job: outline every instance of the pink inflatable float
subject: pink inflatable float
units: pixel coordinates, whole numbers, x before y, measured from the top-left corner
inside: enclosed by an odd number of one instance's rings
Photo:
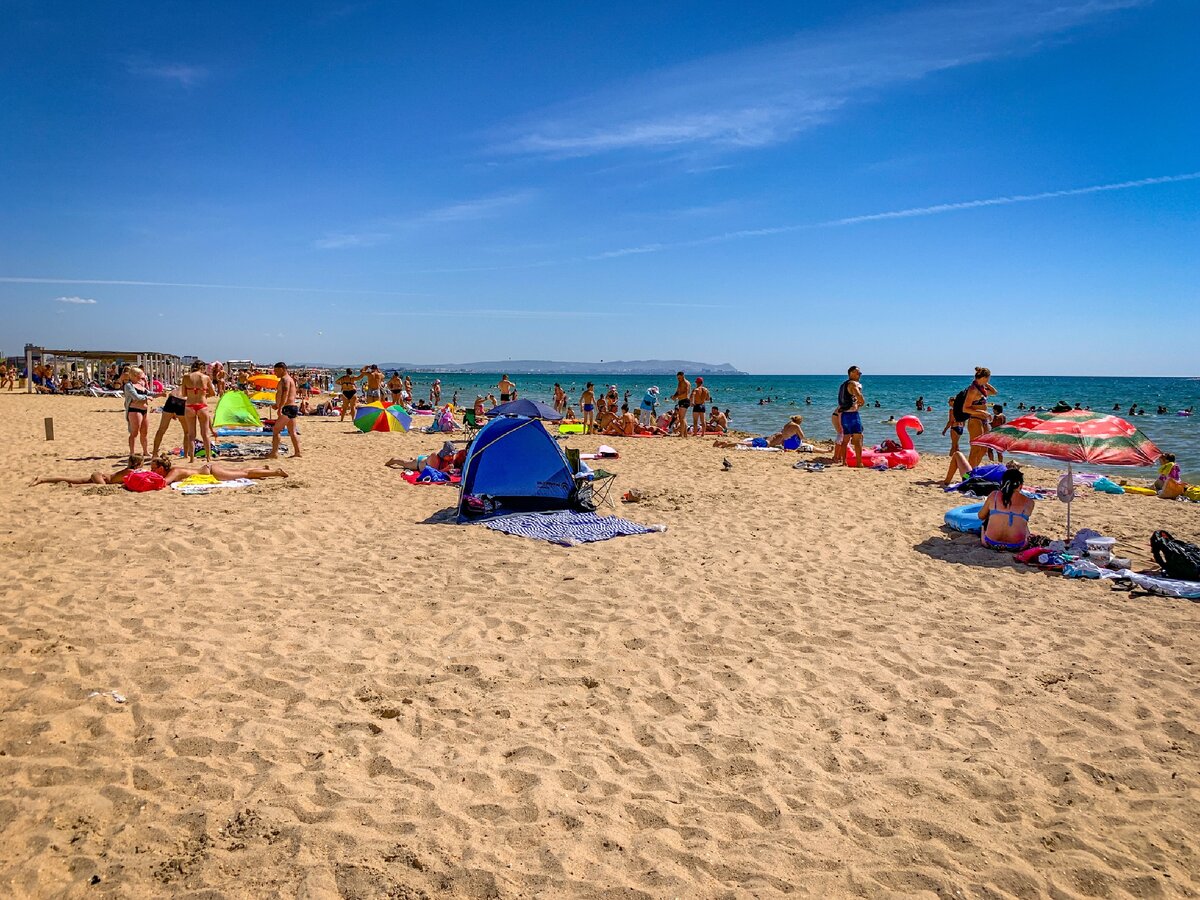
[[[909,435],[909,430],[914,430],[920,435],[923,431],[923,425],[917,417],[910,415],[902,416],[895,424],[897,439],[901,449],[887,451],[880,448],[864,450],[862,465],[868,467],[877,467],[883,462],[890,468],[904,466],[911,469],[917,466],[920,458]],[[852,447],[847,447],[847,465],[856,466],[856,455]]]

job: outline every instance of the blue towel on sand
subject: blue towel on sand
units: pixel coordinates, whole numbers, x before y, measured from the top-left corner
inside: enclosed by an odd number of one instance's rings
[[[620,536],[644,534],[667,530],[665,525],[646,526],[615,516],[601,516],[593,512],[578,512],[566,510],[538,513],[516,513],[482,520],[477,523],[495,531],[568,546],[611,539]]]

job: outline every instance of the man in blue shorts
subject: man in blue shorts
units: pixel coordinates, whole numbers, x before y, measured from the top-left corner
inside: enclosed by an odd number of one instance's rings
[[[847,465],[846,454],[846,446],[852,443],[856,456],[855,467],[862,467],[863,430],[859,411],[865,402],[860,383],[861,371],[857,366],[851,366],[848,370],[848,378],[840,385],[838,393],[838,410],[840,417],[842,435],[836,456]]]

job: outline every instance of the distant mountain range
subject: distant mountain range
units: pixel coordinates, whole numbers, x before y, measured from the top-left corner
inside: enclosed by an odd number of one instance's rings
[[[684,360],[647,360],[584,362],[571,362],[540,360],[508,360],[445,364],[419,364],[396,362],[378,363],[381,370],[391,371],[448,374],[575,375],[670,375],[682,370],[690,375],[746,375],[728,363],[716,364]],[[314,367],[341,369],[348,367],[315,363],[309,363]],[[354,365],[349,367],[357,372],[362,365]]]

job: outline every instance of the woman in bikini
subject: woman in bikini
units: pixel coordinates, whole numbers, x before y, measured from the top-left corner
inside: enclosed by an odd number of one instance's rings
[[[339,421],[344,421],[348,414],[352,421],[356,413],[357,392],[357,383],[358,377],[353,374],[351,369],[347,368],[344,375],[338,378],[336,382],[342,393],[343,399]]]
[[[984,522],[981,534],[981,543],[988,548],[1012,552],[1023,549],[1029,542],[1029,520],[1036,502],[1021,493],[1024,480],[1021,470],[1009,467],[1001,478],[1000,489],[991,493],[977,515]]]
[[[79,478],[73,478],[62,476],[46,476],[36,478],[31,482],[31,486],[43,484],[65,484],[73,486],[93,484],[100,485],[118,485],[123,484],[125,476],[134,471],[141,469],[143,465],[143,455],[132,454],[128,458],[125,466],[110,474],[99,472],[93,472],[90,476]]]
[[[128,431],[128,440],[129,454],[133,456],[136,442],[139,437],[143,455],[148,455],[148,404],[151,394],[144,371],[140,368],[134,366],[130,371],[130,377],[122,387]]]
[[[152,455],[157,457],[162,440],[172,421],[178,421],[184,432],[185,441],[187,436],[186,411],[182,385],[177,385],[167,395],[158,426],[153,442]]]
[[[205,366],[203,361],[197,360],[192,364],[191,371],[182,378],[182,386],[185,404],[185,452],[187,460],[191,463],[195,458],[195,443],[197,439],[197,425],[200,431],[199,439],[204,446],[207,460],[212,458],[213,437],[211,423],[211,417],[207,404],[207,398],[215,395],[211,378],[204,372]]]
[[[285,470],[268,467],[255,467],[244,470],[216,463],[209,463],[194,467],[175,465],[170,457],[164,454],[150,460],[150,470],[162,476],[168,485],[196,474],[211,475],[219,481],[232,481],[243,478],[257,480],[275,477],[285,478],[289,477]]]
[[[987,430],[991,418],[987,408],[989,397],[997,393],[997,389],[990,385],[990,369],[983,367],[976,367],[974,380],[967,389],[963,408],[967,416],[966,425],[969,437],[972,440],[981,436]],[[986,448],[971,446],[968,458],[972,467],[979,465],[986,453]]]

